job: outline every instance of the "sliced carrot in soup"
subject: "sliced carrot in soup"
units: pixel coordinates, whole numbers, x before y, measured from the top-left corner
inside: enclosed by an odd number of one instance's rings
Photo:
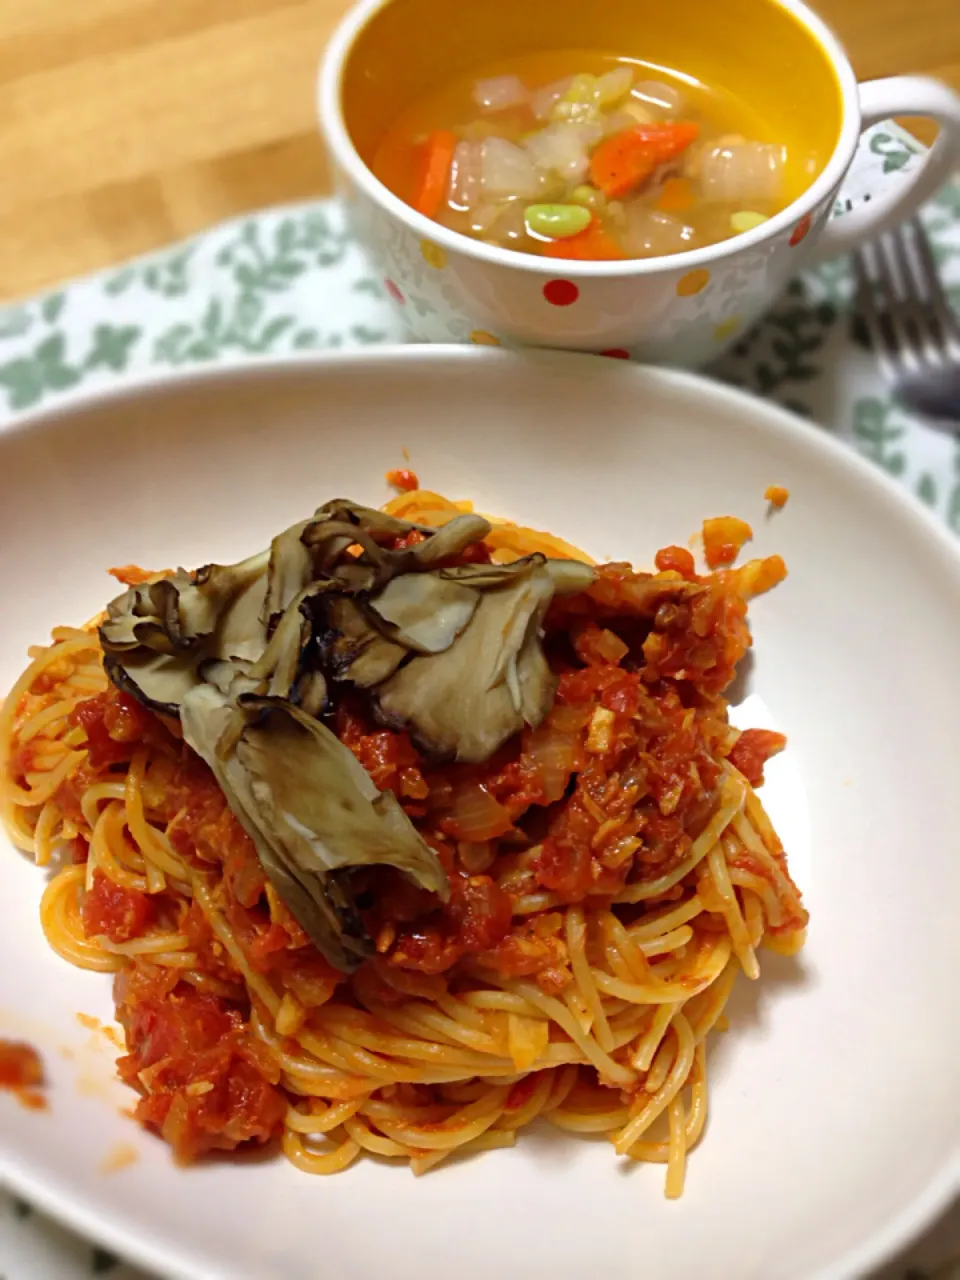
[[[415,209],[428,217],[435,217],[443,202],[456,144],[456,135],[450,130],[439,130],[432,134],[424,145],[422,165],[419,184],[414,204]]]
[[[681,154],[698,137],[699,127],[695,122],[679,121],[651,124],[642,124],[622,130],[601,142],[592,153],[590,164],[590,180],[609,198],[617,198],[627,194],[648,180],[659,166]]]

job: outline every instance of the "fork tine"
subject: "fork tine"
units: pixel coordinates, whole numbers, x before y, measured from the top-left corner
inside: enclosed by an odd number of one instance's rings
[[[908,315],[911,307],[907,283],[900,280],[899,264],[888,236],[883,236],[872,246],[875,268],[872,274],[882,324],[889,334],[890,359],[898,376],[915,376],[923,372],[923,363]]]
[[[854,308],[864,322],[870,344],[885,376],[892,377],[894,371],[888,359],[887,344],[886,338],[875,303],[873,284],[864,248],[853,251],[852,260],[855,283]]]
[[[939,324],[948,346],[952,348],[953,358],[960,358],[960,321],[949,303],[933,254],[929,238],[920,218],[916,216],[908,224],[913,232],[913,262],[917,279],[926,303]]]
[[[941,372],[948,358],[944,329],[929,300],[929,282],[920,267],[905,224],[884,237],[882,251],[886,257],[896,281],[898,298],[893,305],[897,308],[904,330],[911,332],[914,339],[914,349],[919,359],[936,372]]]
[[[885,317],[877,305],[876,273],[871,258],[875,258],[875,245],[867,245],[855,251],[852,256],[856,286],[855,308],[865,323],[869,340],[884,377],[895,382],[900,372],[895,359],[897,353],[895,345],[892,341],[889,328],[884,322]]]

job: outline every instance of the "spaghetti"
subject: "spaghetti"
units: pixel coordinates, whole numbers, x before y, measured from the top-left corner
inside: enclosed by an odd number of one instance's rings
[[[311,944],[264,876],[254,849],[207,768],[183,743],[177,725],[152,714],[107,682],[95,627],[55,629],[50,646],[37,647],[0,713],[0,803],[13,842],[54,872],[40,902],[41,926],[50,945],[73,965],[115,975],[115,1001],[128,1048],[117,1069],[141,1094],[136,1114],[185,1157],[277,1137],[297,1168],[322,1175],[344,1169],[364,1153],[407,1160],[421,1174],[455,1153],[513,1146],[519,1131],[539,1118],[572,1132],[606,1134],[620,1155],[666,1165],[666,1195],[681,1194],[687,1157],[707,1118],[707,1038],[719,1026],[738,971],[756,979],[761,943],[789,954],[801,947],[807,918],[778,841],[754,789],[780,736],[730,728],[722,693],[747,647],[746,600],[784,576],[777,557],[698,578],[688,551],[669,547],[658,554],[656,575],[604,565],[589,591],[554,602],[545,624],[545,649],[561,683],[545,725],[523,733],[484,766],[438,765],[424,759],[405,734],[378,727],[346,696],[336,710],[335,729],[382,790],[391,789],[444,863],[453,891],[445,908],[389,870],[370,873],[363,916],[378,953],[350,977],[334,970]],[[581,554],[559,539],[500,522],[485,541],[492,559],[506,562],[539,550],[557,558]],[[397,498],[387,510],[422,524],[440,525],[470,507],[418,489]],[[697,586],[685,603],[663,602],[661,587],[681,579]]]

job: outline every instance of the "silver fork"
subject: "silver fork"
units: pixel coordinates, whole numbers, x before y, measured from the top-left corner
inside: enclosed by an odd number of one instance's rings
[[[937,270],[929,241],[919,218],[915,218],[854,253],[853,258],[856,286],[856,308],[863,319],[882,372],[904,404],[930,419],[932,425],[951,432],[960,428],[960,320],[950,305]]]

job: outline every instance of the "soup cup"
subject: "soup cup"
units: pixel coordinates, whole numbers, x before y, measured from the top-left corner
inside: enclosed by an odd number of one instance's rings
[[[843,253],[903,219],[934,192],[960,157],[960,97],[938,81],[916,75],[858,83],[843,49],[824,23],[799,0],[687,0],[686,5],[647,5],[631,0],[608,0],[600,7],[577,0],[493,0],[451,6],[448,0],[362,0],[339,25],[322,60],[318,84],[319,121],[352,223],[416,341],[546,346],[590,351],[693,367],[715,358],[774,301],[790,277],[815,258]],[[584,48],[667,68],[734,93],[759,108],[779,136],[804,138],[829,158],[795,201],[760,226],[719,243],[663,257],[595,262],[543,258],[489,244],[452,231],[415,211],[378,180],[370,166],[376,148],[401,109],[445,80],[496,60],[546,49]],[[893,115],[928,116],[940,125],[939,137],[922,165],[880,200],[855,206],[844,197],[843,184],[863,129]]]

